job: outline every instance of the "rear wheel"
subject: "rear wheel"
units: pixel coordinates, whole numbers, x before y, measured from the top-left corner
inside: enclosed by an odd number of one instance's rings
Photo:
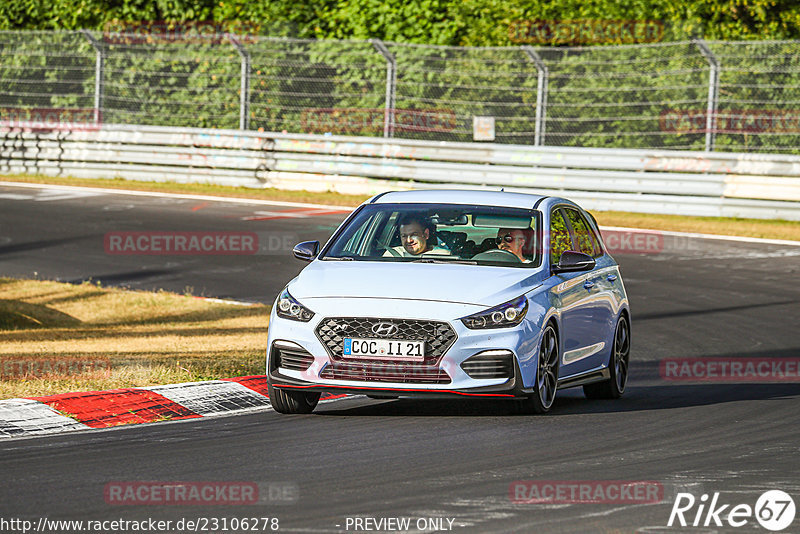
[[[548,324],[543,332],[539,350],[536,380],[536,391],[527,398],[515,401],[517,405],[517,411],[521,413],[530,413],[543,414],[548,412],[552,406],[556,394],[560,359],[558,337],[552,324]]]
[[[286,390],[274,388],[269,380],[268,383],[268,393],[271,404],[275,411],[285,414],[307,414],[312,412],[317,405],[321,395],[319,392],[308,392],[300,390]]]
[[[585,397],[592,399],[616,399],[621,397],[624,392],[627,381],[630,350],[630,328],[626,316],[622,315],[619,320],[615,331],[614,342],[609,362],[610,378],[602,382],[590,384],[583,386]]]

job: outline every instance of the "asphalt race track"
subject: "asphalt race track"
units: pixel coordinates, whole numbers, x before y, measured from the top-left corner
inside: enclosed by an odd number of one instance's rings
[[[658,362],[668,358],[800,358],[800,247],[710,239],[664,238],[656,249],[615,255],[621,265],[633,313],[632,374],[625,397],[617,401],[587,401],[579,390],[561,390],[549,416],[511,416],[504,402],[374,400],[358,397],[324,403],[310,416],[283,416],[270,411],[241,416],[192,420],[0,442],[0,518],[96,520],[277,517],[281,532],[358,532],[354,518],[411,518],[411,531],[502,532],[630,533],[635,532],[768,532],[751,516],[744,527],[720,526],[695,526],[666,527],[677,493],[719,495],[719,503],[753,505],[765,490],[783,489],[800,505],[800,383],[734,383],[669,381],[662,378]],[[345,214],[289,207],[6,187],[0,187],[0,274],[77,282],[87,279],[134,288],[160,288],[249,301],[270,302],[303,264],[292,259],[282,240],[325,239]],[[249,481],[263,488],[289,488],[288,493],[262,491],[261,503],[241,506],[111,505],[103,497],[106,485],[126,481]],[[122,232],[254,232],[275,245],[252,255],[127,255],[107,253],[106,234]],[[517,481],[656,481],[663,490],[658,503],[513,503],[508,488]],[[783,532],[800,532],[799,518]],[[697,505],[685,514],[688,522],[694,521]]]

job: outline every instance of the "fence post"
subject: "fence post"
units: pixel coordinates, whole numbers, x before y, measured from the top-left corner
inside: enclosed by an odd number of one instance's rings
[[[710,69],[706,124],[705,150],[710,151],[714,150],[715,141],[717,126],[717,117],[719,86],[719,70],[720,66],[719,61],[707,45],[705,41],[701,39],[694,39],[693,42],[698,48],[709,64]]]
[[[236,35],[228,33],[226,36],[239,53],[241,60],[240,89],[240,97],[239,130],[249,130],[250,120],[250,71],[251,59],[248,52],[238,39]]]
[[[549,80],[549,72],[547,67],[537,52],[530,46],[527,45],[522,47],[527,56],[533,61],[536,66],[538,72],[537,93],[535,119],[534,146],[543,146],[545,143],[547,96]]]
[[[95,124],[99,124],[102,119],[102,110],[104,91],[104,70],[105,48],[92,34],[89,30],[85,29],[81,31],[95,50],[96,54],[95,77],[94,112],[94,118]]]
[[[396,80],[396,62],[394,56],[380,39],[369,39],[374,47],[385,59],[387,63],[386,89],[385,96],[384,135],[385,138],[390,138],[394,136],[395,122],[395,102]]]

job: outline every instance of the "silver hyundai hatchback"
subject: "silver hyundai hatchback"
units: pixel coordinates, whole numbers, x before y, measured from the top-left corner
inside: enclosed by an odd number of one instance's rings
[[[522,412],[545,413],[551,409],[558,389],[581,385],[588,398],[619,398],[625,390],[630,352],[630,309],[618,266],[605,248],[594,218],[574,203],[562,198],[503,192],[441,190],[392,192],[375,196],[352,212],[323,247],[316,241],[297,244],[294,256],[310,263],[285,288],[275,301],[270,318],[266,367],[270,399],[275,410],[284,413],[309,413],[315,408],[322,392],[354,393],[383,398],[407,397],[426,398],[444,397],[505,398]]]

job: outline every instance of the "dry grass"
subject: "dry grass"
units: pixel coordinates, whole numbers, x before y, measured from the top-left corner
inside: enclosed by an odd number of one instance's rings
[[[347,206],[357,206],[369,196],[345,195],[333,192],[321,193],[272,189],[258,189],[200,184],[186,184],[145,182],[117,179],[84,179],[68,177],[53,177],[38,175],[0,175],[1,180],[31,183],[45,183],[61,185],[98,187],[176,193],[212,195],[217,196],[314,203]],[[599,223],[604,226],[620,226],[651,229],[754,237],[800,241],[800,222],[710,217],[698,217],[599,211],[594,213]]]
[[[0,278],[0,398],[35,396],[75,391],[100,390],[202,380],[263,373],[269,306],[241,306],[210,302],[192,297],[163,292],[144,292],[102,287],[89,283],[75,285],[53,282]],[[18,377],[19,369],[32,365],[39,376]],[[41,372],[55,367],[56,373],[42,377]]]

